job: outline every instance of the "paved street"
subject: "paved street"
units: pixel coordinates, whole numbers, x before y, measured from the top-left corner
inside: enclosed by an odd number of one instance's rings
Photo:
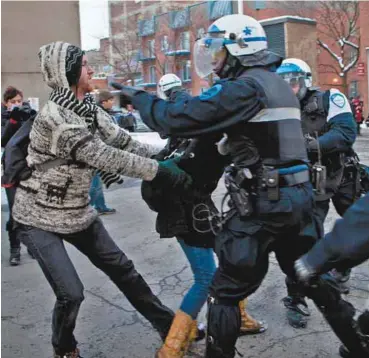
[[[153,357],[155,351],[160,345],[159,337],[142,317],[134,311],[128,302],[107,277],[92,266],[89,261],[67,243],[67,248],[85,287],[85,299],[81,309],[75,333],[81,349],[82,356],[86,358],[146,358]],[[109,232],[123,250],[134,262],[138,270],[145,278],[164,303],[175,310],[179,305],[182,297],[190,286],[192,281],[190,269],[180,248],[174,239],[159,239],[154,229],[154,215],[146,206],[140,197],[140,181],[131,179],[127,179],[123,186],[110,189],[105,194],[109,206],[117,209],[117,214],[102,218]],[[36,263],[22,249],[22,265],[18,267],[8,267],[9,246],[4,227],[8,213],[2,192],[2,250],[1,254],[2,282],[2,358],[12,358],[51,357],[52,353],[50,342],[51,332],[51,314],[54,302],[54,295]],[[285,317],[285,309],[280,301],[285,294],[284,279],[276,263],[275,258],[271,255],[269,272],[261,287],[250,299],[249,310],[255,317],[265,319],[270,327],[264,335],[244,337],[237,342],[237,349],[247,358],[320,358],[337,357],[338,341],[310,301],[312,316],[307,328],[301,331],[288,326]],[[353,271],[349,300],[360,309],[369,304],[369,266],[367,262]],[[355,145],[363,163],[369,164],[369,130],[365,129]],[[325,228],[329,231],[336,216],[332,209]],[[224,192],[224,187],[220,185],[214,196],[218,204]],[[194,349],[200,352],[204,346],[203,342]],[[188,355],[199,357],[195,352]],[[205,312],[201,312],[204,321]]]

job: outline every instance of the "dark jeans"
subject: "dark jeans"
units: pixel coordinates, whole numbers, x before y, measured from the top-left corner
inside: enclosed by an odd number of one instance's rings
[[[77,343],[73,334],[80,305],[84,299],[83,290],[83,285],[66,251],[63,240],[69,242],[90,259],[94,265],[108,275],[130,302],[159,332],[163,338],[167,333],[174,315],[172,311],[162,304],[159,299],[155,296],[143,278],[136,270],[133,264],[114,242],[104,227],[100,219],[96,219],[86,230],[71,234],[59,234],[45,231],[31,226],[19,225],[19,229],[23,232],[22,240],[37,260],[45,276],[49,282],[56,296],[56,300],[52,320],[52,343],[57,353],[61,355],[74,350]]]
[[[12,249],[16,248],[20,248],[20,239],[16,229],[14,227],[14,223],[12,213],[12,207],[13,207],[16,190],[16,187],[12,187],[10,188],[5,188],[5,190],[8,202],[9,210],[9,218],[7,223],[6,224],[6,230],[8,231],[10,246]]]

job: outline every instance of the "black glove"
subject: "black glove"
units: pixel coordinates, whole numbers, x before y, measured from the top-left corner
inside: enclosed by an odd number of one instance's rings
[[[176,158],[163,161],[159,161],[159,166],[157,174],[151,182],[154,186],[168,187],[168,189],[181,189],[186,190],[190,189],[192,183],[192,179],[186,172],[179,168],[177,164],[180,158]]]
[[[131,104],[132,103],[132,99],[136,94],[140,92],[145,92],[141,89],[138,89],[133,87],[127,86],[121,84],[116,82],[113,82],[109,85],[116,89],[121,91],[120,92],[120,106],[124,108],[127,104]]]
[[[23,106],[21,107],[15,107],[10,113],[9,117],[14,120],[18,122],[23,122],[29,119],[29,118],[37,113],[36,111],[32,109],[28,106]]]

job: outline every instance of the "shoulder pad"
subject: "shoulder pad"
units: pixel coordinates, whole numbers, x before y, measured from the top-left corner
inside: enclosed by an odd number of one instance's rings
[[[329,120],[340,114],[345,113],[352,113],[349,101],[348,100],[344,94],[337,89],[333,88],[326,92],[329,94],[329,100],[328,105],[329,109],[328,112],[328,120]]]
[[[202,93],[199,97],[199,98],[201,101],[205,101],[210,99],[214,97],[220,93],[222,89],[222,85],[218,83],[210,88],[206,91]]]

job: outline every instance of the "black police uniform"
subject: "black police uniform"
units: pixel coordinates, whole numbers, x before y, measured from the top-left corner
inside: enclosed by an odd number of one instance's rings
[[[359,163],[352,146],[356,138],[356,129],[349,102],[339,91],[334,89],[322,92],[316,89],[308,90],[301,102],[302,121],[301,121],[303,133],[306,139],[309,159],[312,165],[319,164],[326,168],[326,180],[323,184],[325,192],[314,191],[314,207],[313,212],[315,227],[309,226],[303,230],[303,235],[311,236],[317,230],[316,236],[321,239],[324,235],[324,223],[329,210],[329,204],[331,199],[338,214],[342,216],[345,212],[360,196],[360,182]],[[285,306],[289,309],[287,317],[291,325],[298,328],[306,326],[306,316],[310,315],[304,297],[304,287],[288,276],[286,280],[288,295],[284,300]],[[344,285],[339,285],[343,293],[348,290]]]
[[[230,180],[229,187],[233,195],[232,209],[234,214],[224,225],[222,231],[216,238],[215,249],[219,259],[219,266],[211,286],[208,325],[207,357],[234,357],[236,343],[241,323],[238,303],[257,290],[268,270],[268,253],[273,250],[283,271],[290,276],[294,275],[293,262],[313,245],[314,239],[296,240],[300,231],[311,221],[312,203],[312,187],[309,181],[308,160],[301,127],[299,104],[289,85],[277,75],[264,68],[251,68],[240,72],[237,77],[221,81],[198,97],[168,103],[143,91],[131,92],[133,106],[138,109],[144,122],[150,127],[162,133],[184,137],[194,137],[216,132],[225,132],[228,136],[228,146],[233,165],[229,170]],[[320,279],[309,293],[342,340],[349,346],[359,346],[359,338],[350,324],[352,318],[351,309],[348,313],[348,303],[341,301],[340,294]],[[339,330],[343,324],[345,332]]]
[[[315,193],[314,197],[317,209],[315,213],[319,224],[320,236],[324,236],[324,222],[328,212],[330,199],[332,199],[333,204],[338,214],[342,216],[360,195],[360,186],[359,182],[360,178],[356,156],[352,148],[356,137],[356,131],[354,119],[350,109],[350,106],[346,98],[336,90],[330,90],[323,92],[316,90],[308,91],[306,97],[301,101],[302,121],[302,128],[305,136],[318,137],[319,146],[314,146],[314,148],[308,148],[309,160],[315,165],[318,161],[318,149],[320,150],[321,158],[321,164],[327,168],[327,180],[325,188],[326,194]]]

